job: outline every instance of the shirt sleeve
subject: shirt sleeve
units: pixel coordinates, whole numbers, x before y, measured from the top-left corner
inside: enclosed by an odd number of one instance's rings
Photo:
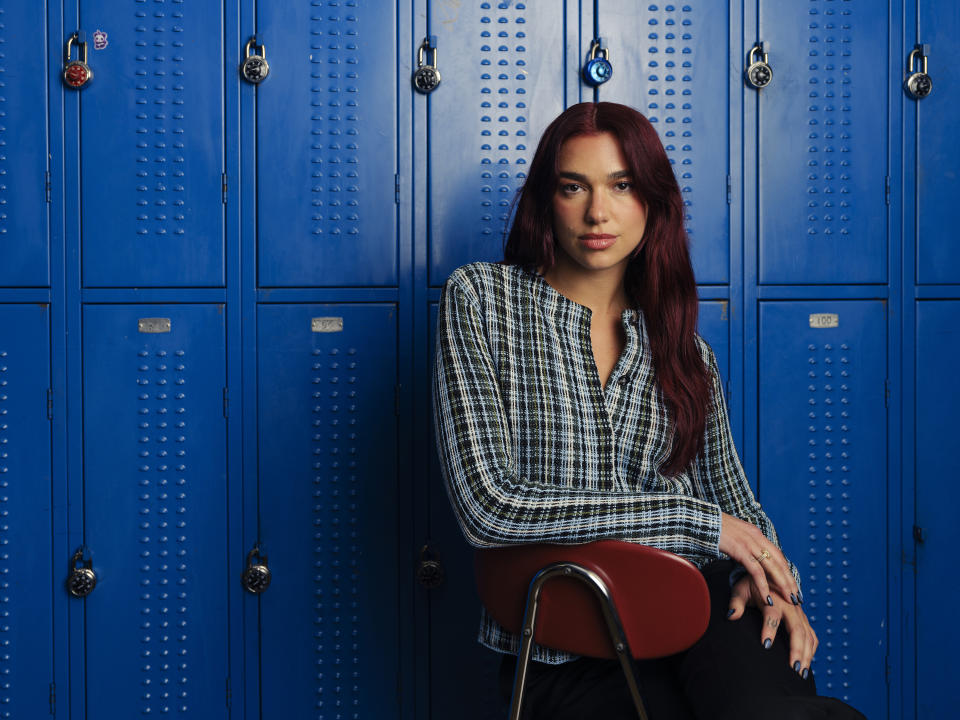
[[[724,392],[717,363],[712,349],[701,339],[701,344],[711,381],[711,398],[708,409],[705,427],[704,446],[696,461],[700,496],[715,501],[724,512],[758,527],[775,546],[781,547],[774,525],[764,511],[752,492],[742,467],[731,433]],[[739,564],[731,575],[731,582],[735,582],[746,570]],[[800,584],[798,568],[788,559],[790,568],[799,588]]]
[[[718,542],[722,518],[718,504],[691,496],[573,488],[546,482],[535,482],[520,476],[511,453],[511,431],[503,405],[497,371],[488,345],[479,296],[465,281],[462,287],[454,274],[445,286],[440,302],[433,384],[434,416],[438,454],[449,498],[468,542],[477,547],[537,542],[580,543],[600,539],[620,539],[658,547],[684,556],[719,557]]]

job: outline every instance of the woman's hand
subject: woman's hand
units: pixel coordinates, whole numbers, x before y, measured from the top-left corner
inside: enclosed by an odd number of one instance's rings
[[[762,614],[761,642],[766,649],[774,642],[779,624],[783,622],[790,638],[789,662],[793,669],[805,679],[808,675],[811,662],[818,646],[818,639],[801,607],[776,596],[773,605],[768,604],[751,576],[744,576],[733,586],[728,614],[729,620],[737,620],[741,618],[747,605],[752,605],[760,609]]]
[[[741,564],[749,573],[759,594],[760,601],[772,607],[773,601],[771,589],[781,595],[783,599],[797,606],[800,602],[800,591],[791,572],[787,561],[780,550],[755,526],[723,512],[721,531],[719,539],[719,550]]]

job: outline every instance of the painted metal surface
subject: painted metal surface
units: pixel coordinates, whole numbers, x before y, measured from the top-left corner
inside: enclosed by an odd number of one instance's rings
[[[888,614],[883,594],[869,591],[885,578],[886,496],[886,317],[881,301],[763,301],[760,308],[759,347],[759,499],[777,527],[785,552],[800,570],[806,612],[821,642],[813,666],[819,693],[849,701],[869,717],[885,717],[885,660]]]
[[[691,241],[691,252],[698,283],[717,284],[730,282],[729,206],[727,180],[730,159],[727,150],[730,129],[728,108],[730,88],[727,79],[727,67],[716,59],[728,55],[729,9],[726,3],[637,3],[630,0],[604,1],[598,17],[599,34],[608,45],[615,68],[612,78],[599,89],[599,100],[625,103],[642,111],[656,128],[671,159],[684,198],[685,222]]]
[[[158,6],[120,0],[81,0],[81,14],[88,37],[90,64],[96,76],[80,94],[83,285],[87,286],[122,287],[219,286],[224,285],[224,255],[223,18],[219,3],[165,3]],[[107,34],[102,49],[92,47],[96,31]]]
[[[98,580],[96,589],[81,603],[85,603],[86,691],[87,717],[111,718],[149,716],[227,718],[227,558],[225,372],[225,325],[222,305],[172,305],[89,305],[84,308],[84,396],[84,537]],[[138,329],[142,318],[169,318],[169,332],[143,332]]]
[[[273,580],[260,599],[260,678],[262,718],[399,718],[398,681],[399,589],[397,535],[399,497],[397,455],[396,376],[397,318],[394,304],[341,304],[319,305],[261,305],[258,309],[259,537],[261,549],[269,556]]]
[[[960,582],[950,569],[958,538],[956,513],[960,505],[960,493],[956,481],[960,474],[960,462],[955,451],[955,417],[960,396],[960,380],[956,372],[956,359],[960,349],[960,300],[922,300],[916,303],[916,451],[915,464],[917,476],[916,508],[917,638],[917,716],[921,718],[945,716],[956,703],[956,687],[945,649],[953,647],[960,639],[960,633],[953,623],[944,623],[941,610],[945,598],[955,597],[960,591]]]
[[[543,129],[563,108],[565,30],[568,24],[578,25],[578,16],[568,17],[565,2],[554,0],[546,4],[485,2],[467,4],[431,2],[429,6],[429,26],[437,37],[442,85],[430,95],[427,126],[429,194],[428,217],[428,284],[440,286],[456,267],[477,260],[502,259],[503,233],[516,192],[526,177],[526,169]]]
[[[372,286],[397,284],[397,159],[396,10],[393,2],[361,3],[333,0],[308,3],[257,3],[257,30],[271,64],[271,75],[256,90],[257,125],[256,156],[258,220],[258,282],[260,286]]]
[[[878,59],[887,56],[888,17],[886,0],[813,0],[807,3],[783,3],[772,0],[759,0],[759,35],[772,65],[775,79],[759,93],[759,278],[761,283],[796,284],[822,284],[883,283],[887,281],[887,217],[885,197],[887,158],[886,86]]]
[[[907,100],[906,111],[916,115],[917,131],[915,142],[918,241],[917,246],[917,280],[921,283],[960,283],[960,246],[955,239],[955,230],[960,224],[960,180],[957,173],[957,159],[960,154],[960,140],[957,136],[955,119],[957,98],[960,93],[960,69],[955,62],[960,31],[960,16],[954,3],[944,0],[918,2],[919,19],[918,34],[919,41],[929,46],[928,70],[933,80],[933,92],[921,101]]]
[[[0,88],[0,237],[0,286],[45,286],[49,284],[49,225],[46,201],[48,137],[46,123],[41,120],[47,116],[47,98],[45,45],[46,23],[43,3],[7,3],[2,4],[3,19],[0,25],[0,42],[4,50],[0,58],[0,72],[3,78]]]
[[[24,303],[20,305],[0,305],[0,678],[0,717],[46,717],[50,711],[49,685],[53,679],[52,589],[51,542],[49,511],[51,483],[50,424],[47,413],[47,390],[50,386],[49,306]]]

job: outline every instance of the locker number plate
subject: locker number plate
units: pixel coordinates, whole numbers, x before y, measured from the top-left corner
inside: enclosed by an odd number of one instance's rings
[[[140,318],[138,322],[138,331],[141,333],[167,333],[171,331],[171,322],[170,318]]]
[[[312,332],[320,333],[339,332],[343,330],[343,317],[314,317],[311,321],[311,328]]]
[[[819,329],[835,328],[839,327],[839,315],[832,313],[817,313],[809,315],[809,327]]]

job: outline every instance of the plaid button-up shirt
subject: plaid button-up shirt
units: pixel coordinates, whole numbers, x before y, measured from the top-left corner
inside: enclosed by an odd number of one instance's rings
[[[657,547],[685,557],[700,567],[721,556],[718,547],[722,511],[758,526],[779,547],[774,527],[752,494],[732,440],[719,373],[712,349],[698,336],[698,344],[713,380],[703,450],[684,472],[669,478],[658,471],[671,450],[672,430],[669,413],[655,377],[642,312],[626,309],[621,317],[627,344],[603,388],[596,369],[590,334],[591,311],[561,295],[540,276],[511,265],[476,263],[456,269],[444,286],[439,311],[433,391],[437,447],[448,495],[468,542],[477,547],[539,542],[576,544],[601,539],[619,539]],[[520,640],[483,613],[479,641],[495,650],[516,653]],[[568,654],[537,647],[533,658],[555,664],[572,658]]]

